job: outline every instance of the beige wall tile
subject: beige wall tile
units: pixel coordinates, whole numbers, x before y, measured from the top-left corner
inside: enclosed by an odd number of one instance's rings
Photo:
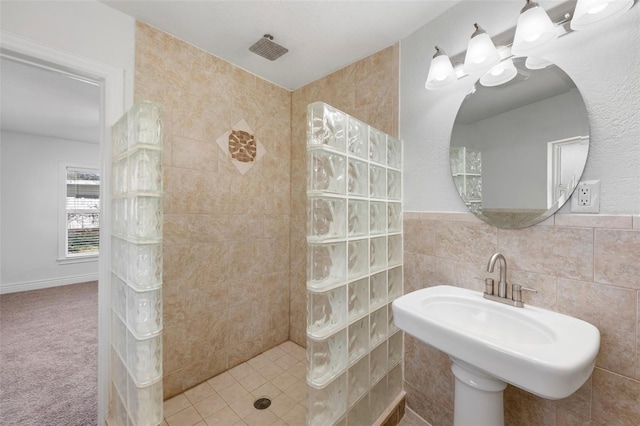
[[[505,425],[514,426],[530,426],[553,425],[555,421],[555,406],[554,402],[534,395],[514,386],[508,385],[504,392],[504,407]]]
[[[208,171],[217,171],[217,166],[218,146],[211,141],[202,141],[184,138],[177,136],[172,136],[172,149],[170,153],[171,157],[171,166]]]
[[[628,229],[632,228],[632,216],[612,215],[600,215],[578,214],[555,214],[555,226],[583,227],[618,229]]]
[[[638,261],[640,250],[640,231],[634,230],[614,230],[596,229],[594,240],[595,274],[595,281],[600,283],[611,284],[618,286],[635,289],[640,289],[640,262]]]
[[[519,270],[534,272],[541,274],[588,281],[593,279],[593,229],[541,226],[516,230],[499,229],[499,251],[505,255],[509,266]]]
[[[426,255],[434,255],[436,250],[436,232],[439,222],[433,221],[425,221],[417,219],[405,219],[403,232],[404,234],[404,250],[407,252],[418,253]]]
[[[640,215],[636,215],[634,216],[633,217],[633,229],[640,229]]]
[[[556,411],[555,422],[555,426],[599,426],[600,424],[584,416],[575,413],[562,407],[557,407]]]
[[[496,228],[480,222],[461,222],[435,221],[436,227],[436,245],[435,256],[468,261],[477,263],[480,265],[485,264],[493,253],[497,251],[498,243],[497,239],[498,235]],[[508,252],[504,255],[508,258]]]
[[[533,292],[523,291],[523,299],[525,303],[538,307],[556,311],[557,309],[557,277],[510,269],[508,271],[508,282],[511,284],[517,284],[537,290],[537,292]]]
[[[636,379],[640,380],[640,291],[638,291],[637,296],[638,303],[637,310],[637,315],[638,321],[636,331],[636,342],[637,346],[636,353],[637,357],[636,366]]]
[[[635,354],[636,314],[636,291],[609,286],[563,279],[558,279],[558,311],[582,319],[593,324],[599,329],[601,336],[601,346],[597,361],[598,366],[629,376],[635,374]]]
[[[593,411],[592,418],[596,421],[606,425],[614,424],[619,425],[630,426],[640,424],[640,406],[638,397],[640,394],[640,382],[597,368],[596,368],[593,375]]]

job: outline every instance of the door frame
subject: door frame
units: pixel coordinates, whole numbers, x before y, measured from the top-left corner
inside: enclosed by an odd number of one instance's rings
[[[3,54],[31,62],[36,65],[51,68],[63,72],[84,77],[99,83],[101,88],[100,127],[100,171],[102,179],[100,188],[101,214],[100,249],[98,268],[99,283],[98,288],[98,390],[98,426],[104,426],[109,407],[110,349],[111,320],[110,309],[110,280],[111,246],[109,237],[111,233],[111,162],[112,158],[111,141],[111,126],[126,112],[126,105],[124,69],[103,63],[87,57],[73,54],[31,41],[0,30],[0,44]]]

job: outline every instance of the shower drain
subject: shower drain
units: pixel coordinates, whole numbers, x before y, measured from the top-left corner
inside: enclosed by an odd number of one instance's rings
[[[254,407],[259,410],[263,410],[267,408],[271,405],[271,401],[269,398],[265,397],[261,397],[254,401]]]

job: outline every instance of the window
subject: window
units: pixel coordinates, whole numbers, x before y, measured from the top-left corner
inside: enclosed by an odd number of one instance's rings
[[[98,255],[99,247],[100,211],[100,178],[98,170],[92,169],[66,166],[64,171],[65,187],[65,202],[64,259],[74,258]]]

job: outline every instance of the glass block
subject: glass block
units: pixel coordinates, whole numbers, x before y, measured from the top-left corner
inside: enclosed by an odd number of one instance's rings
[[[128,328],[137,338],[144,338],[159,333],[162,329],[162,293],[160,289],[145,291],[137,291],[130,287],[127,287],[127,311],[126,315]]]
[[[370,238],[370,271],[375,272],[385,268],[387,265],[387,237],[378,237],[376,238]]]
[[[372,198],[386,198],[387,191],[386,182],[386,168],[370,165],[369,170],[369,193]]]
[[[393,266],[398,265],[402,263],[402,252],[403,248],[402,243],[402,235],[392,235],[388,237],[388,265]]]
[[[122,322],[120,318],[112,312],[111,342],[112,346],[118,355],[124,359],[126,359],[127,339],[127,334],[126,325]]]
[[[402,146],[401,141],[388,135],[387,140],[387,165],[399,169],[402,167]]]
[[[336,423],[335,426],[347,426],[347,420],[346,416],[345,416]]]
[[[346,280],[347,273],[346,264],[346,242],[337,242],[339,243],[317,244],[308,244],[307,276],[308,282],[308,286],[316,289],[320,289],[329,285]]]
[[[466,176],[466,197],[470,200],[478,200],[482,198],[482,182],[480,176]]]
[[[315,337],[322,337],[327,335],[332,331],[338,329],[346,324],[347,310],[347,287],[343,286],[327,292],[319,293],[309,292],[307,298],[308,311],[307,320],[307,332]]]
[[[360,320],[350,325],[348,329],[348,336],[349,340],[348,344],[349,362],[352,362],[368,352],[369,346],[369,317],[365,317]]]
[[[128,222],[127,235],[131,238],[142,240],[160,240],[162,237],[162,198],[158,196],[141,196],[128,199]]]
[[[387,231],[386,203],[382,202],[370,201],[370,214],[369,218],[370,226],[370,235],[377,235],[386,233]]]
[[[392,170],[387,170],[387,198],[393,200],[401,200],[402,195],[401,176],[401,172],[396,171]]]
[[[346,201],[342,199],[322,197],[308,197],[308,214],[307,227],[308,225],[307,235],[309,240],[319,241],[346,237],[345,216],[345,207]]]
[[[457,175],[457,174],[465,172],[464,162],[465,150],[463,147],[451,147],[450,151],[450,155],[451,169],[453,175]]]
[[[369,257],[368,259],[369,251],[369,243],[367,239],[351,241],[348,244],[348,275],[349,279],[353,279],[365,275],[369,272]]]
[[[324,387],[308,386],[307,405],[308,425],[313,426],[326,426],[332,424],[346,412],[347,390],[347,385],[346,374],[342,374],[330,383]]]
[[[348,159],[348,178],[347,189],[349,194],[365,197],[369,195],[368,186],[368,163],[351,158]]]
[[[112,400],[114,401],[114,406],[113,408],[114,412],[114,416],[117,425],[128,425],[128,418],[125,401],[126,399],[126,395],[127,394],[123,395],[116,390],[112,395],[113,396]],[[126,381],[125,383],[125,390],[126,388]]]
[[[387,370],[387,346],[386,341],[371,351],[370,358],[370,383],[373,384],[375,383],[386,374]]]
[[[378,419],[384,410],[390,402],[388,396],[388,384],[386,374],[382,379],[372,387],[370,394],[370,400],[372,419]]]
[[[112,383],[116,388],[119,394],[126,400],[127,396],[127,387],[128,373],[125,365],[120,357],[112,347],[111,349],[111,372],[110,376],[112,379]]]
[[[113,198],[112,201],[112,234],[125,237],[127,233],[127,221],[128,213],[127,209],[128,203],[126,198]]]
[[[308,145],[327,145],[332,147],[341,151],[345,151],[345,140],[346,114],[322,103],[314,103],[308,106],[308,127],[307,125],[308,132],[307,137]]]
[[[387,272],[383,271],[370,277],[370,309],[375,309],[387,304]]]
[[[134,105],[128,113],[129,145],[129,149],[139,144],[161,146],[162,142],[161,133],[162,128],[160,118],[160,107],[150,102],[141,102]]]
[[[132,243],[127,243],[128,247],[127,252],[127,256],[125,260],[127,269],[126,279],[128,284],[137,290],[141,291],[159,288],[162,286],[162,247],[161,243],[140,244]]]
[[[387,390],[388,400],[391,401],[399,395],[402,390],[402,382],[403,378],[402,373],[402,365],[398,365],[389,372],[387,379]]]
[[[162,380],[160,380],[147,386],[139,387],[130,379],[128,383],[128,405],[129,413],[134,425],[142,426],[143,425],[156,425],[163,421],[163,404],[161,402],[163,397]]]
[[[386,338],[387,334],[388,321],[387,314],[387,307],[383,306],[370,314],[370,346],[373,347],[374,346]]]
[[[369,401],[369,395],[367,394],[351,408],[348,414],[348,425],[369,425],[373,424],[373,420],[371,414],[371,409]]]
[[[481,173],[482,167],[481,152],[474,150],[466,150],[465,157],[465,164],[467,173]]]
[[[162,151],[150,149],[136,149],[129,157],[129,177],[128,192],[135,192],[154,193],[158,194],[162,193]]]
[[[144,386],[148,385],[162,377],[162,336],[158,335],[148,338],[137,340],[134,335],[129,332],[127,334],[127,365],[130,373],[134,381],[137,386]]]
[[[398,265],[398,267],[388,270],[388,292],[389,300],[393,300],[398,297],[402,296],[402,267]]]
[[[386,164],[386,159],[387,155],[386,150],[386,134],[374,128],[370,127],[369,136],[369,159],[378,163]]]
[[[356,237],[368,235],[369,229],[369,202],[365,200],[348,200],[348,237]]]
[[[369,308],[369,297],[368,293],[369,289],[369,278],[368,277],[349,283],[348,316],[349,322],[368,312]]]
[[[307,177],[307,189],[310,191],[321,191],[325,193],[345,194],[346,157],[342,155],[318,149],[309,151],[308,170]]]
[[[113,159],[117,158],[120,154],[124,153],[128,148],[128,116],[124,115],[113,127],[112,132],[112,140],[114,141],[113,150]]]
[[[111,278],[111,305],[112,311],[118,315],[122,319],[126,319],[127,295],[127,286],[117,275],[112,273]]]
[[[350,406],[369,390],[369,361],[368,357],[364,357],[350,368],[348,371],[348,405]]]
[[[130,157],[126,156],[113,164],[113,184],[112,193],[115,195],[120,195],[128,193],[129,183],[129,158]]]
[[[388,228],[388,232],[392,233],[395,232],[401,232],[403,228],[402,215],[402,204],[389,202],[387,205],[387,211],[388,219],[387,224]]]
[[[369,126],[358,120],[349,116],[348,123],[347,148],[348,152],[362,158],[367,158],[368,138],[367,130]]]
[[[389,365],[392,366],[396,364],[401,362],[402,358],[403,346],[403,334],[400,330],[391,336],[388,340],[388,357]]]
[[[308,348],[307,352],[308,360],[307,378],[313,385],[320,386],[324,386],[338,375],[343,372],[347,364],[347,330],[343,329],[337,333],[325,339],[321,340],[308,339]]]
[[[393,312],[392,305],[390,302],[387,306],[388,327],[388,333],[390,334],[398,330],[398,328],[396,324],[395,324]]]

